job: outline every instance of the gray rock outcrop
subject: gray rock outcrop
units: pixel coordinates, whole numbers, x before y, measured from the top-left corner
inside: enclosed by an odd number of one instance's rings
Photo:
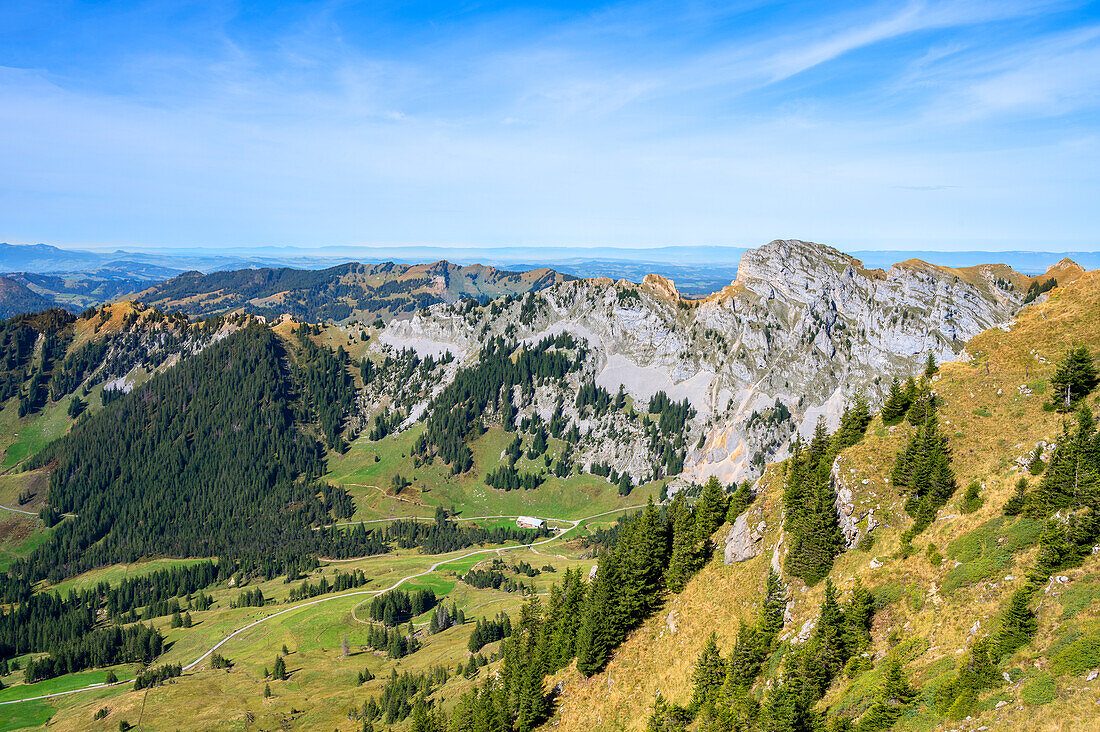
[[[797,241],[775,241],[744,254],[734,283],[702,301],[682,300],[672,280],[648,275],[641,284],[599,278],[556,283],[534,295],[534,314],[518,300],[478,306],[440,304],[416,312],[408,320],[390,322],[379,341],[393,348],[409,347],[437,353],[447,349],[462,362],[475,358],[486,338],[500,335],[530,342],[566,331],[588,347],[584,371],[571,377],[592,381],[614,393],[621,387],[642,408],[658,390],[676,400],[687,399],[696,410],[685,445],[684,480],[700,483],[713,475],[728,483],[758,476],[765,463],[783,458],[794,434],[808,435],[821,415],[834,426],[849,397],[860,389],[875,403],[883,397],[891,375],[906,376],[920,369],[929,352],[941,362],[957,358],[967,340],[983,330],[1009,321],[1022,305],[1023,292],[1008,283],[1015,273],[1000,264],[956,270],[911,260],[884,270],[866,269],[860,261],[827,246]],[[654,462],[641,426],[617,413],[598,423],[582,419],[559,386],[539,388],[519,415],[550,416],[560,399],[565,417],[578,423],[584,436],[573,457],[582,465],[603,462],[639,481],[652,476]]]

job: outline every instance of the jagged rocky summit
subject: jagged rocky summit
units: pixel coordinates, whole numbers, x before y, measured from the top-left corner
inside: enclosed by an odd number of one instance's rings
[[[695,410],[682,479],[700,483],[714,474],[726,483],[757,476],[766,462],[782,457],[795,433],[809,434],[821,415],[834,427],[847,401],[858,389],[875,404],[883,397],[892,377],[918,373],[930,353],[940,362],[962,357],[965,342],[981,331],[1009,322],[1022,306],[1032,278],[997,263],[955,270],[912,259],[885,270],[865,268],[860,261],[823,244],[779,239],[743,255],[735,282],[703,300],[684,300],[668,278],[648,274],[640,284],[603,278],[558,282],[527,296],[475,308],[440,304],[388,325],[380,341],[389,348],[413,348],[422,354],[450,351],[463,363],[475,358],[486,338],[498,335],[533,342],[565,331],[588,345],[588,361],[575,380],[590,379],[614,393],[621,386],[642,407],[660,390],[675,400],[687,399]],[[590,439],[586,461],[607,463],[640,479],[652,470],[645,450],[630,441],[643,438],[627,424],[583,425],[590,430],[606,430],[608,439]],[[569,414],[573,398],[554,386],[540,388],[526,410],[548,418],[560,399]],[[1071,262],[1057,264],[1059,282],[1081,270]]]

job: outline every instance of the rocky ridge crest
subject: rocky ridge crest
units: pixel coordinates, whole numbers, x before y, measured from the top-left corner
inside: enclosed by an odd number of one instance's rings
[[[669,279],[649,274],[640,285],[603,278],[558,282],[532,295],[476,306],[439,304],[388,325],[380,340],[388,346],[438,354],[450,350],[462,362],[474,358],[485,338],[497,335],[531,341],[566,331],[589,345],[588,362],[582,375],[614,393],[621,386],[642,407],[657,391],[665,391],[673,400],[688,399],[695,409],[683,479],[699,483],[714,475],[727,482],[758,477],[765,463],[782,457],[794,434],[808,435],[822,415],[834,427],[847,400],[858,390],[877,404],[895,375],[903,378],[920,371],[929,353],[941,362],[958,359],[967,340],[986,329],[1009,322],[1023,304],[1030,278],[999,264],[956,270],[913,260],[897,264],[887,271],[865,268],[860,261],[823,244],[779,239],[743,255],[736,280],[724,290],[701,301],[684,300]],[[611,426],[601,447],[591,449],[585,459],[605,462],[640,479],[651,473],[642,450],[630,450],[631,430],[627,424]],[[547,388],[526,409],[548,416],[561,395]]]

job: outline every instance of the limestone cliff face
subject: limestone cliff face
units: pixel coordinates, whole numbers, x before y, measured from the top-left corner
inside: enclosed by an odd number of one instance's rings
[[[683,478],[697,483],[715,474],[726,483],[758,476],[765,462],[782,456],[794,433],[809,433],[821,414],[834,425],[847,400],[857,389],[878,402],[894,374],[903,377],[919,372],[930,352],[940,361],[957,359],[966,341],[983,330],[1009,321],[1021,307],[1028,279],[999,264],[955,270],[914,260],[895,265],[887,271],[865,269],[861,262],[830,247],[799,241],[775,241],[743,255],[735,282],[702,302],[682,299],[670,279],[648,275],[641,285],[603,278],[556,283],[535,295],[530,303],[518,298],[476,307],[438,305],[387,327],[382,343],[428,351],[450,350],[463,359],[473,359],[485,338],[496,335],[531,340],[566,331],[589,344],[589,359],[581,378],[592,378],[613,393],[621,386],[642,407],[660,389],[676,400],[687,398],[695,408]],[[641,450],[631,449],[631,424],[607,426],[608,439],[590,444],[588,459],[606,461],[640,479],[653,471]],[[549,415],[559,395],[547,393],[527,408]]]

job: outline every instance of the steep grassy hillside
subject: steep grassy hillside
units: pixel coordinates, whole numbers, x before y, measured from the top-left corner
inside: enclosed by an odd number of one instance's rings
[[[1072,345],[1081,344],[1100,357],[1100,273],[1092,271],[1070,285],[1053,290],[1046,301],[1024,309],[1010,326],[986,331],[967,344],[968,360],[943,365],[931,385],[942,401],[939,421],[950,442],[958,488],[928,529],[904,542],[912,520],[903,509],[905,498],[889,482],[896,455],[915,428],[906,421],[887,427],[876,417],[863,441],[840,454],[831,470],[844,517],[866,537],[869,512],[873,516],[871,536],[839,555],[830,575],[842,600],[850,596],[857,581],[872,592],[874,611],[866,657],[830,684],[817,710],[858,721],[875,699],[891,659],[897,660],[917,695],[904,709],[896,729],[1095,729],[1100,684],[1095,675],[1100,659],[1100,555],[1086,553],[1079,566],[1058,570],[1051,579],[1040,578],[1030,604],[1039,628],[1030,641],[995,664],[996,675],[972,699],[944,708],[948,685],[971,660],[982,638],[1000,639],[1010,601],[1035,566],[1044,523],[1025,515],[1005,516],[1003,508],[1022,476],[1032,489],[1042,479],[1026,469],[1036,444],[1058,440],[1064,422],[1074,418],[1045,408],[1055,365]],[[725,658],[737,642],[739,627],[756,619],[768,566],[783,568],[791,539],[783,529],[784,465],[771,466],[757,487],[759,498],[747,513],[747,526],[760,530],[753,559],[726,565],[719,554],[678,595],[627,640],[605,671],[588,679],[568,670],[555,723],[562,729],[644,729],[657,699],[686,706],[692,701],[695,663],[712,632]],[[810,588],[784,571],[791,600],[775,652],[766,663],[756,697],[779,682],[783,657],[811,638],[825,592],[825,582]],[[1086,404],[1095,409],[1100,403],[1095,391]],[[969,485],[974,484],[977,500],[966,500]],[[738,535],[727,526],[717,536]]]

